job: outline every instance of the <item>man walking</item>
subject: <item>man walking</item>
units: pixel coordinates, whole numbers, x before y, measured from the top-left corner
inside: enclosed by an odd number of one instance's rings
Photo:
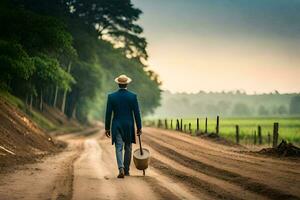
[[[131,160],[132,148],[132,143],[135,143],[135,133],[134,120],[137,128],[137,135],[142,135],[142,126],[140,112],[138,103],[137,99],[137,95],[127,90],[127,86],[131,81],[131,79],[125,75],[121,75],[114,80],[119,86],[119,90],[115,92],[108,95],[106,111],[105,124],[105,133],[107,137],[112,136],[112,144],[115,144],[116,157],[118,166],[119,172],[118,178],[124,178],[125,175],[129,177],[130,164]],[[123,147],[125,151],[123,160]]]

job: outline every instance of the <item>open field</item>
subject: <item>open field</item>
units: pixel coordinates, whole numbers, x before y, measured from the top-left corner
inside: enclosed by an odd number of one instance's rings
[[[284,139],[295,144],[300,145],[300,117],[290,117],[288,118],[220,118],[220,129],[219,131],[221,136],[229,140],[235,141],[235,136],[236,132],[235,125],[239,125],[240,131],[240,139],[241,143],[248,144],[253,144],[254,137],[253,136],[255,131],[257,133],[258,126],[260,125],[262,130],[263,143],[267,144],[268,140],[268,133],[270,133],[272,139],[273,126],[274,122],[279,122],[279,140]],[[191,123],[193,133],[196,129],[196,118],[183,118],[183,127],[186,123],[186,127],[188,130],[188,124]],[[216,128],[216,118],[208,118],[208,132],[215,132]],[[203,133],[205,129],[205,118],[200,118],[200,129]],[[173,118],[173,127],[175,130],[176,124],[176,118]],[[170,119],[168,119],[168,124],[170,128]],[[163,123],[164,126],[164,120]]]

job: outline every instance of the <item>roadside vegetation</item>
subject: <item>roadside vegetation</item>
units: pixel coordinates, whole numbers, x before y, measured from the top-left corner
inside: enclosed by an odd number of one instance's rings
[[[261,126],[262,136],[263,140],[263,144],[268,144],[268,132],[272,137],[273,131],[273,126],[274,122],[279,122],[279,141],[282,139],[286,140],[295,144],[300,145],[300,117],[288,117],[282,118],[278,117],[270,118],[263,118],[257,117],[255,118],[220,118],[220,128],[219,132],[220,136],[232,141],[235,141],[236,133],[236,125],[239,125],[240,131],[240,140],[242,144],[253,144],[254,140],[254,133],[257,134],[258,132],[258,126]],[[216,132],[216,119],[212,118],[208,118],[208,122],[207,126],[208,132]],[[183,118],[183,124],[187,124],[187,126],[190,122],[192,126],[192,130],[196,130],[196,119],[188,118]],[[200,118],[200,130],[204,132],[205,126],[205,118]]]
[[[0,33],[0,86],[2,91],[8,92],[22,100],[24,105],[11,96],[11,102],[15,102],[19,106],[31,110],[35,108],[43,112],[45,105],[58,109],[70,118],[86,123],[103,117],[107,93],[116,89],[113,78],[124,73],[133,78],[132,90],[139,93],[142,110],[144,114],[150,113],[159,105],[160,93],[159,87],[160,83],[158,76],[146,66],[146,61],[148,56],[146,51],[147,41],[142,35],[143,29],[136,22],[142,12],[128,1],[52,1],[48,0],[41,3],[37,0],[31,1],[16,0],[12,1],[5,0],[0,2],[0,23],[3,28]],[[51,129],[51,125],[43,120],[42,124]],[[36,117],[38,121],[42,119],[41,115]]]
[[[6,91],[2,91],[4,90],[0,91],[0,97],[12,105],[18,108],[29,116],[30,116],[30,118],[42,128],[48,131],[52,131],[57,129],[60,127],[58,127],[44,116],[43,114],[36,110],[32,109],[28,109],[28,108],[22,100]]]
[[[279,123],[279,141],[284,140],[300,146],[300,117],[237,117],[233,118],[228,117],[222,118],[222,116],[219,120],[219,136],[229,141],[236,142],[236,125],[240,126],[239,127],[239,143],[246,145],[255,145],[259,144],[258,127],[260,126],[261,135],[262,139],[262,144],[272,146],[273,133],[274,127],[274,123]],[[156,126],[159,128],[164,128],[176,130],[177,128],[177,119],[179,124],[179,131],[180,129],[182,119],[182,131],[190,134],[195,136],[196,135],[216,133],[217,119],[212,117],[207,117],[207,133],[205,126],[206,118],[200,117],[198,118],[199,122],[199,133],[197,130],[197,118],[181,118],[172,117],[168,118],[149,118],[145,121],[145,125],[152,126]]]

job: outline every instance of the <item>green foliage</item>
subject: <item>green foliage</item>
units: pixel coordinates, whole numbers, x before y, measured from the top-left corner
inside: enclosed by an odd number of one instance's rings
[[[97,40],[92,33],[82,31],[84,27],[75,25],[70,27],[74,35],[74,45],[77,50],[79,59],[85,62],[75,62],[70,73],[75,77],[78,84],[74,86],[74,87],[68,98],[69,106],[69,116],[72,116],[72,110],[75,106],[74,99],[78,99],[76,115],[82,120],[102,119],[105,109],[105,103],[107,94],[117,89],[118,87],[113,80],[117,76],[124,73],[133,78],[133,82],[129,85],[129,89],[132,90],[138,94],[141,105],[142,113],[147,114],[153,112],[154,108],[159,104],[160,92],[154,73],[148,74],[144,69],[145,67],[139,62],[133,59],[126,58],[120,50],[112,47],[110,43],[101,40]]]
[[[39,15],[27,10],[17,8],[8,10],[0,14],[0,23],[4,28],[0,33],[0,37],[4,39],[13,40],[21,44],[24,48],[30,55],[34,55],[38,53],[43,53],[58,57],[62,54],[69,57],[76,57],[76,51],[72,45],[72,38],[71,34],[67,32],[64,24],[57,19],[52,17]]]
[[[235,116],[249,116],[250,112],[249,108],[246,104],[242,103],[238,102],[240,103],[235,104],[233,108],[232,114]]]
[[[10,93],[5,90],[0,89],[0,96],[3,98],[12,105],[19,108],[20,109],[24,111],[26,110],[26,106],[23,101],[15,96],[10,94]]]
[[[77,17],[83,21],[91,26],[95,27],[101,39],[107,40],[121,48],[126,56],[135,57],[147,59],[147,54],[146,49],[147,43],[145,39],[139,35],[144,31],[141,27],[135,23],[139,18],[142,11],[134,7],[130,1],[118,0],[102,0],[104,1],[91,0],[87,1],[83,0],[78,0],[76,1],[67,1],[67,4],[72,11],[71,14]]]
[[[260,105],[258,109],[258,114],[261,116],[265,116],[269,115],[269,111],[262,105]]]
[[[261,127],[263,142],[263,144],[267,144],[268,138],[268,133],[270,133],[272,140],[273,126],[274,122],[279,122],[279,140],[284,139],[295,144],[300,145],[300,117],[263,117],[255,118],[251,117],[237,118],[224,118],[220,117],[220,136],[229,140],[235,142],[236,129],[235,126],[239,124],[240,134],[240,140],[242,144],[248,144],[253,145],[254,138],[253,137],[254,131],[258,132],[258,125],[262,126]],[[215,132],[216,128],[216,118],[208,118],[208,133]],[[196,129],[196,118],[183,118],[183,124],[187,125],[191,122],[193,133]],[[200,118],[200,131],[204,132],[205,128],[205,118]],[[173,128],[175,128],[176,118],[173,118]],[[170,127],[170,117],[168,121]]]
[[[196,94],[178,93],[173,94],[167,91],[162,93],[162,102],[160,107],[155,111],[154,116],[157,117],[180,117],[184,116],[191,117],[205,116],[212,117],[218,115],[226,117],[253,116],[287,116],[292,114],[287,111],[293,98],[300,95],[295,93],[287,94],[272,93],[268,94],[243,94],[239,92],[204,92],[202,91]]]
[[[64,57],[65,58],[73,59],[76,55],[76,51],[72,45],[72,38],[71,34],[67,32],[64,24],[53,17],[41,16],[30,11],[18,8],[13,9],[4,9],[0,16],[0,22],[6,28],[0,32],[0,37],[3,40],[7,40],[0,43],[2,74],[1,80],[7,82],[13,79],[14,84],[13,88],[17,94],[24,94],[27,90],[29,94],[36,94],[36,88],[42,88],[48,86],[55,85],[62,89],[70,90],[71,86],[74,82],[74,79],[60,67],[59,58],[62,62]],[[15,79],[23,79],[28,81],[24,82]]]
[[[59,107],[70,117],[75,117],[83,122],[96,119],[101,119],[104,111],[107,93],[116,89],[116,84],[112,81],[117,76],[124,73],[132,77],[134,81],[130,87],[139,94],[143,113],[151,113],[159,103],[160,95],[158,76],[152,71],[148,71],[140,61],[147,58],[146,46],[147,42],[141,35],[143,29],[135,23],[142,12],[133,6],[130,1],[113,0],[95,1],[58,1],[46,0],[42,2],[35,0],[17,0],[9,1],[5,0],[0,2],[0,23],[3,28],[0,33],[0,61],[1,69],[0,82],[5,84],[5,88],[10,88],[12,93],[24,99],[26,103],[42,109],[44,103]]]
[[[300,96],[295,96],[291,99],[290,104],[290,108],[289,106],[290,110],[290,114],[297,115],[299,115],[300,113]]]
[[[36,69],[33,79],[37,86],[38,87],[44,87],[48,86],[55,85],[62,89],[70,90],[72,84],[76,83],[75,82],[74,78],[60,67],[59,64],[58,60],[49,57],[43,54],[38,55],[40,56],[35,56],[33,59]]]
[[[29,110],[25,104],[22,100],[6,91],[2,90],[0,90],[0,97],[4,99],[9,103],[14,106],[17,107],[25,113],[26,113],[30,116],[33,121],[43,128],[47,130],[52,130],[56,129],[55,125],[41,114],[34,110]]]
[[[28,55],[24,50],[21,45],[13,42],[11,42],[0,40],[0,66],[1,71],[0,78],[3,83],[4,84],[8,84],[11,79],[14,78],[18,78],[24,80],[28,80],[29,78],[33,73],[35,69],[35,68],[31,59]]]
[[[57,127],[50,121],[46,118],[40,113],[36,111],[30,110],[32,111],[28,111],[30,115],[32,120],[36,123],[42,128],[48,131],[51,131],[57,129]]]

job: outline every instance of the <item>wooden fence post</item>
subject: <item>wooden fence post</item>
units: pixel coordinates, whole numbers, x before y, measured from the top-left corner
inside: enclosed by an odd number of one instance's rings
[[[179,121],[180,120],[176,119],[176,130],[179,131]]]
[[[278,143],[278,135],[279,123],[274,123],[273,130],[273,148],[276,148]]]
[[[189,133],[192,134],[191,122],[190,124],[189,122]]]
[[[197,124],[196,129],[196,133],[199,133],[200,132],[199,125],[199,118],[197,118]]]
[[[205,123],[205,133],[207,133],[207,118],[206,116]]]
[[[165,121],[165,129],[168,129],[168,122],[166,118]]]
[[[163,123],[161,119],[159,119],[159,127],[162,128],[163,127]]]
[[[216,129],[216,133],[218,136],[219,132],[219,116],[217,116],[217,120]]]
[[[181,118],[180,123],[180,131],[184,130],[183,129],[183,120]]]
[[[257,143],[257,138],[256,131],[254,131],[254,145],[258,144]]]
[[[239,144],[239,125],[236,125],[236,144]]]
[[[173,119],[171,119],[170,125],[170,129],[173,130]]]
[[[268,146],[270,146],[271,142],[271,136],[269,131],[268,134],[268,140],[267,138],[268,142]]]
[[[258,144],[261,145],[262,143],[262,136],[261,131],[261,127],[259,124],[258,129]]]

